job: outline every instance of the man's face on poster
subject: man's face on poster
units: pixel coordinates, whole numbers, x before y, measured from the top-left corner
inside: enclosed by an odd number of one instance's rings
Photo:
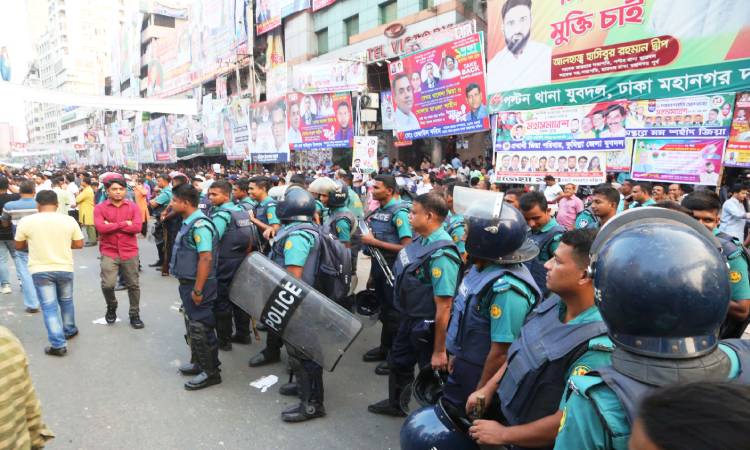
[[[581,123],[581,127],[583,131],[583,132],[587,133],[590,132],[593,128],[592,119],[589,117],[584,117]]]
[[[530,37],[531,17],[531,9],[524,5],[519,5],[509,9],[503,19],[503,29],[506,45],[509,51],[515,55],[520,54],[523,50]]]
[[[274,109],[271,115],[272,127],[272,132],[274,140],[275,146],[278,149],[283,143],[285,139],[285,126],[283,114],[283,110],[276,108],[278,109]]]
[[[413,89],[414,90],[418,90],[421,85],[421,77],[419,73],[417,72],[413,72],[410,78],[411,80],[411,85]]]
[[[579,120],[577,119],[572,119],[570,125],[570,132],[573,134],[577,133],[579,130]]]
[[[467,94],[467,101],[470,107],[471,111],[477,111],[481,107],[482,103],[482,98],[480,90],[477,88],[472,88]]]
[[[427,64],[426,67],[426,71],[427,77],[428,79],[432,79],[434,76],[433,72],[433,68],[432,64]]]
[[[511,169],[517,170],[519,168],[520,158],[518,155],[513,155],[511,161]]]
[[[304,97],[303,102],[305,110],[305,113],[311,112],[311,99],[308,95],[307,97]]]
[[[623,117],[619,108],[611,111],[607,114],[607,125],[611,131],[618,131],[622,129],[622,123]]]
[[[510,156],[506,155],[501,158],[501,167],[504,169],[508,169],[510,165]]]
[[[290,107],[289,111],[290,117],[290,125],[292,129],[297,130],[299,125],[300,117],[299,105],[297,104],[292,104]]]
[[[595,129],[603,129],[605,124],[604,122],[604,118],[602,113],[596,113],[592,115],[592,122],[594,126]]]
[[[574,156],[570,156],[567,160],[569,170],[574,170],[576,167],[576,157]]]
[[[712,110],[709,111],[708,116],[708,120],[711,121],[716,121],[718,116],[718,115],[717,111],[712,109]]]
[[[729,103],[725,103],[722,107],[722,113],[724,116],[728,116],[730,115],[731,107]]]
[[[350,114],[349,109],[346,105],[341,105],[337,110],[337,119],[339,126],[343,129],[348,128],[350,120]]]
[[[413,90],[411,85],[406,77],[402,77],[395,81],[394,89],[396,98],[396,105],[399,110],[408,115],[410,113],[414,103]]]

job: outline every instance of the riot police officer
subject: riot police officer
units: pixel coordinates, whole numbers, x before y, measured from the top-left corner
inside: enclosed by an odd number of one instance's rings
[[[576,216],[575,228],[580,229],[597,229],[604,225],[616,215],[618,203],[620,198],[619,192],[609,184],[602,184],[595,187],[592,193],[590,205]]]
[[[453,195],[455,187],[468,187],[465,183],[455,182],[446,184],[444,194],[449,211],[445,221],[444,226],[456,245],[460,254],[464,260],[466,259],[465,230],[464,216],[455,213],[453,202]]]
[[[250,242],[237,242],[243,240],[238,225],[238,220],[235,213],[245,213],[242,209],[231,201],[232,186],[226,181],[220,180],[212,183],[208,191],[208,197],[211,204],[211,220],[217,231],[220,242],[217,271],[218,287],[217,298],[214,304],[214,312],[216,320],[216,328],[220,350],[228,351],[232,349],[232,304],[229,299],[229,286],[236,271],[247,252]]]
[[[199,192],[189,184],[184,184],[173,190],[171,209],[183,219],[182,226],[176,236],[170,264],[170,272],[179,282],[178,290],[186,318],[188,340],[191,350],[191,362],[179,367],[180,372],[185,375],[196,375],[185,383],[185,389],[190,390],[201,389],[221,382],[218,354],[218,342],[215,330],[216,325],[213,306],[217,293],[217,270],[219,237],[216,229],[210,220],[198,208]]]
[[[367,407],[371,413],[405,417],[406,412],[402,402],[402,395],[414,379],[414,367],[416,363],[421,369],[429,365],[435,370],[447,371],[446,333],[450,316],[451,303],[455,293],[462,262],[455,244],[443,227],[448,208],[442,196],[433,192],[417,196],[409,215],[411,227],[419,234],[419,238],[399,252],[394,268],[394,307],[400,316],[399,327],[388,358],[390,369],[388,398]]]
[[[365,219],[368,223],[372,233],[362,236],[362,244],[379,249],[389,267],[393,267],[397,253],[412,242],[412,231],[409,221],[407,207],[395,199],[398,189],[395,178],[388,175],[379,175],[374,178],[372,195],[381,205]],[[377,297],[381,300],[380,320],[382,324],[380,345],[366,352],[363,356],[363,360],[367,362],[376,361],[385,361],[387,354],[390,350],[399,324],[399,313],[394,309],[393,298],[393,288],[388,283],[384,270],[377,264],[372,264],[370,274],[372,278]],[[388,374],[387,364],[382,364],[376,369],[376,373],[383,374]]]
[[[234,185],[232,189],[232,196],[236,204],[244,210],[249,212],[254,210],[257,204],[249,195],[249,180],[246,178],[240,178]]]
[[[520,336],[510,346],[506,362],[487,384],[469,397],[466,406],[467,413],[473,411],[481,395],[492,405],[489,416],[498,420],[476,420],[470,430],[471,436],[481,444],[508,445],[515,449],[538,448],[552,449],[562,413],[559,406],[566,383],[571,375],[585,373],[609,364],[612,346],[606,336],[606,327],[594,302],[594,287],[588,274],[589,254],[595,232],[591,230],[572,230],[564,233],[553,257],[546,264],[548,288],[553,294],[533,309],[521,330]]]
[[[329,213],[328,208],[321,197],[326,196],[327,197],[329,193],[334,191],[337,186],[333,180],[327,177],[321,177],[312,181],[306,189],[317,199],[315,200],[316,206],[316,213],[315,222],[321,224],[326,220]]]
[[[343,182],[346,187],[347,197],[346,207],[360,220],[364,218],[364,208],[360,197],[352,187],[353,181],[353,176],[351,172],[348,172],[342,169],[337,172],[339,180]]]
[[[740,240],[720,231],[718,227],[719,223],[721,206],[720,199],[716,193],[708,191],[696,191],[684,196],[681,205],[688,210],[693,217],[709,229],[718,240],[721,245],[723,254],[729,265],[729,278],[731,289],[731,300],[725,321],[721,328],[720,338],[741,338],[750,318],[750,283],[748,269],[749,258],[746,249]]]
[[[511,205],[500,201],[501,208],[496,214],[491,203],[478,200],[472,202],[465,216],[468,232],[466,239],[466,247],[472,266],[463,279],[453,304],[453,310],[447,336],[447,347],[452,359],[452,370],[444,387],[444,397],[458,407],[463,408],[470,394],[484,385],[500,368],[505,361],[510,344],[519,336],[521,328],[528,313],[543,298],[540,291],[526,266],[521,263],[536,257],[539,249],[526,236],[526,223],[520,212]]]
[[[231,343],[248,344],[251,342],[251,320],[249,315],[236,305],[232,304],[232,311],[235,330],[231,337]],[[234,185],[232,189],[232,196],[237,206],[250,214],[254,211],[257,204],[249,195],[249,180],[246,178],[240,178]],[[259,247],[257,250],[261,250]]]
[[[293,276],[304,281],[311,286],[315,285],[320,248],[318,232],[312,223],[315,212],[315,203],[312,195],[299,186],[290,186],[276,208],[277,216],[284,223],[275,238],[271,250],[270,258],[289,272]],[[299,422],[324,416],[322,367],[292,347],[287,346],[293,373],[298,382],[284,385],[280,391],[284,395],[299,395],[301,403],[282,412],[282,420],[289,422]],[[269,332],[269,337],[276,334]]]
[[[520,209],[529,227],[528,237],[539,247],[539,255],[534,259],[526,263],[535,281],[542,290],[545,297],[549,295],[550,291],[546,286],[546,274],[545,263],[551,259],[560,241],[561,235],[565,232],[565,228],[558,224],[555,218],[551,216],[546,199],[541,192],[528,192],[519,198]]]
[[[564,400],[564,407],[555,449],[626,449],[639,402],[657,388],[684,382],[732,381],[746,385],[750,382],[750,347],[745,340],[718,340],[719,328],[725,318],[731,293],[728,268],[720,250],[721,246],[704,227],[676,211],[657,208],[638,208],[619,215],[604,227],[592,248],[591,270],[597,294],[596,299],[612,340],[616,345],[611,364],[582,376],[572,376]]]

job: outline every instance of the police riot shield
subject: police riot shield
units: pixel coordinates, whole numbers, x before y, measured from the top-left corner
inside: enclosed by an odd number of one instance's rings
[[[329,371],[333,371],[342,356],[359,334],[363,327],[361,322],[351,313],[291,274],[265,256],[257,252],[253,252],[242,262],[232,282],[229,295],[232,302],[268,327],[269,331],[278,334],[286,344],[297,350]]]
[[[500,213],[503,206],[504,194],[501,192],[488,191],[460,186],[455,186],[453,194],[453,206],[456,214],[465,215],[471,207],[481,204],[485,205],[488,211],[494,217],[500,217]]]

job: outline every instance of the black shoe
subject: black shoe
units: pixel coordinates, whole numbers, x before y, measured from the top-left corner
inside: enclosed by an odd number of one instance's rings
[[[278,362],[280,361],[280,354],[276,354],[274,355],[268,356],[265,351],[261,351],[261,352],[252,357],[249,361],[248,365],[251,367],[258,367]]]
[[[163,264],[162,262],[158,261],[152,264],[149,264],[148,267],[153,267],[153,268],[157,267],[161,267]]]
[[[363,356],[363,361],[367,362],[371,362],[386,361],[386,352],[381,349],[381,347],[376,347],[366,352]]]
[[[288,396],[299,396],[299,385],[295,382],[291,382],[285,384],[280,387],[279,392],[281,395]]]
[[[218,346],[220,350],[225,351],[231,351],[232,349],[232,344],[230,341],[227,341],[223,342],[219,342],[219,344]]]
[[[31,314],[37,313],[41,310],[38,308],[33,308],[27,307],[26,309],[25,307],[25,312]]]
[[[220,375],[218,372],[213,375],[209,375],[205,372],[202,371],[192,379],[187,381],[184,385],[185,389],[190,391],[195,390],[199,390],[213,385],[220,384],[222,380]]]
[[[325,411],[323,405],[319,403],[314,403],[312,402],[306,404],[303,402],[295,407],[286,410],[280,415],[283,421],[292,423],[305,421],[325,416]]]
[[[116,311],[117,306],[112,306],[108,305],[107,310],[105,315],[105,319],[108,324],[112,324],[116,322],[117,318]]]
[[[145,326],[141,319],[140,320],[139,314],[134,314],[130,315],[130,324],[132,328],[137,329],[141,329]]]
[[[66,355],[67,351],[66,347],[56,348],[49,346],[44,348],[45,355],[46,354],[51,356],[55,356],[62,357]]]
[[[231,342],[233,343],[244,344],[244,345],[251,344],[252,340],[251,336],[247,335],[240,335],[236,333],[231,336]]]
[[[70,340],[74,338],[79,334],[79,330],[77,330],[72,333],[68,334],[65,335],[66,340]]]
[[[182,375],[187,375],[194,376],[199,374],[203,371],[198,364],[193,363],[189,362],[181,365],[178,369]]]
[[[389,375],[390,373],[390,366],[389,366],[387,361],[383,361],[377,365],[374,371],[377,375]]]
[[[381,401],[374,404],[368,406],[368,411],[375,414],[386,415],[396,417],[406,417],[406,413],[398,407],[391,404],[391,402],[387,399]]]

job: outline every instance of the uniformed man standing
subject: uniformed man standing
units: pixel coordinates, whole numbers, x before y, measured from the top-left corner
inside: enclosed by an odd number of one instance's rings
[[[530,229],[528,236],[539,248],[539,255],[534,259],[526,263],[536,283],[542,290],[546,298],[550,292],[546,285],[546,278],[547,272],[545,265],[552,257],[559,244],[561,237],[565,230],[550,214],[545,196],[539,192],[530,192],[521,196],[519,200],[521,211]]]
[[[319,237],[315,228],[311,226],[315,212],[315,203],[312,195],[299,186],[290,186],[276,208],[277,216],[283,223],[272,245],[270,257],[273,261],[283,267],[294,277],[302,280],[311,286],[315,286],[320,248]],[[282,420],[289,422],[300,422],[324,416],[325,412],[323,404],[324,397],[322,367],[297,350],[288,346],[287,350],[289,354],[293,373],[298,382],[282,386],[279,392],[283,395],[299,395],[301,403],[282,412]],[[269,339],[276,334],[268,332]]]
[[[729,280],[731,288],[731,300],[725,321],[721,328],[720,339],[741,338],[750,320],[750,276],[748,272],[748,256],[747,251],[740,240],[720,231],[718,226],[721,212],[721,205],[719,197],[716,193],[709,191],[695,191],[683,197],[682,206],[688,210],[694,218],[707,227],[718,240],[722,247],[722,252],[729,266]]]
[[[408,211],[406,207],[395,199],[398,188],[395,178],[388,175],[379,175],[374,178],[372,197],[380,203],[380,207],[370,214],[366,219],[371,230],[371,234],[362,235],[362,244],[379,249],[391,270],[399,251],[412,242],[412,231],[409,221]],[[381,301],[380,320],[382,325],[380,345],[366,352],[362,359],[367,362],[385,361],[399,326],[399,313],[394,309],[393,300],[393,287],[388,283],[385,272],[378,264],[372,263],[370,276],[372,277],[376,295]],[[376,369],[376,373],[384,375],[388,373],[388,363],[381,363]]]
[[[178,290],[187,319],[186,323],[191,353],[191,362],[183,365],[179,369],[182,374],[196,376],[185,383],[186,390],[198,390],[221,382],[218,354],[218,341],[216,336],[213,306],[217,293],[217,283],[216,272],[219,240],[218,233],[210,220],[198,209],[199,193],[192,185],[184,184],[173,190],[173,197],[170,205],[173,211],[183,219],[183,223],[176,237],[170,265],[170,272],[179,282]]]
[[[468,187],[465,183],[456,182],[446,184],[444,194],[449,211],[445,221],[444,226],[456,245],[463,260],[466,261],[465,228],[464,218],[461,214],[456,214],[453,205],[453,194],[455,186]]]
[[[575,228],[580,229],[597,229],[604,225],[617,214],[617,207],[620,197],[619,192],[609,184],[602,184],[595,187],[592,193],[591,204],[576,217]]]
[[[249,344],[251,341],[251,320],[248,314],[236,305],[232,304],[232,310],[235,330],[230,342],[242,344]],[[232,195],[236,204],[243,210],[251,214],[253,213],[257,204],[249,195],[249,180],[246,178],[241,178],[234,185],[232,191]]]
[[[452,299],[455,294],[462,262],[454,242],[442,226],[449,210],[442,196],[434,192],[418,196],[414,201],[409,217],[412,228],[419,234],[419,238],[399,252],[394,269],[395,282],[394,289],[394,307],[400,316],[399,327],[388,358],[390,369],[388,398],[367,407],[369,412],[394,416],[405,416],[406,412],[402,405],[402,395],[414,379],[414,365],[421,369],[430,365],[434,370],[448,371],[448,358],[446,348],[446,334],[450,317]]]
[[[154,267],[158,270],[164,272],[162,269],[165,264],[169,264],[169,261],[164,254],[168,253],[165,247],[166,244],[164,239],[166,231],[166,224],[162,219],[162,213],[166,211],[170,204],[172,197],[172,191],[171,180],[167,174],[160,174],[157,179],[157,184],[160,189],[159,194],[152,198],[149,203],[152,213],[156,221],[155,236],[157,243],[158,260],[154,264],[150,264],[149,267]]]
[[[249,195],[249,180],[246,178],[240,178],[234,185],[232,191],[232,195],[234,200],[236,204],[246,211],[254,211],[257,204]]]
[[[216,300],[213,305],[216,322],[216,329],[220,350],[227,351],[232,350],[232,304],[229,298],[229,287],[237,269],[247,253],[246,251],[233,251],[233,245],[238,239],[238,227],[232,216],[232,212],[242,212],[242,209],[231,201],[232,186],[226,181],[220,180],[212,183],[208,191],[208,197],[211,204],[211,219],[218,234],[220,245],[217,270],[218,290]],[[245,247],[249,246],[249,241]]]
[[[727,311],[731,290],[726,262],[711,234],[679,212],[670,210],[646,211],[642,208],[626,212],[614,219],[602,230],[603,236],[593,245],[591,266],[598,305],[612,340],[616,345],[610,364],[584,376],[572,376],[565,396],[555,449],[561,450],[626,449],[640,401],[658,388],[688,382],[732,382],[744,385],[750,384],[750,344],[737,338],[719,342],[718,333]]]
[[[352,187],[353,181],[353,176],[351,172],[348,172],[342,169],[338,173],[339,180],[343,182],[346,187],[347,199],[346,207],[359,219],[364,219],[364,208],[360,197]]]
[[[470,430],[470,434],[479,444],[508,445],[515,449],[539,448],[552,449],[562,414],[559,406],[568,378],[574,374],[582,374],[608,364],[612,346],[606,337],[606,327],[594,302],[594,286],[587,274],[590,248],[593,242],[594,232],[590,230],[572,230],[564,233],[553,257],[546,264],[548,289],[554,294],[533,309],[522,328],[519,338],[509,347],[507,361],[485,386],[470,396],[466,405],[467,412],[472,412],[481,394],[488,403],[497,402],[488,412],[498,420],[476,420]]]
[[[492,203],[478,201],[465,214],[468,231],[466,242],[467,253],[473,264],[463,279],[455,299],[447,339],[447,347],[451,357],[452,369],[443,390],[444,398],[459,408],[463,408],[470,394],[485,385],[506,361],[509,346],[516,340],[528,313],[542,299],[542,295],[526,266],[522,263],[537,256],[538,248],[526,236],[526,223],[521,213],[510,204],[505,204],[495,217]]]

